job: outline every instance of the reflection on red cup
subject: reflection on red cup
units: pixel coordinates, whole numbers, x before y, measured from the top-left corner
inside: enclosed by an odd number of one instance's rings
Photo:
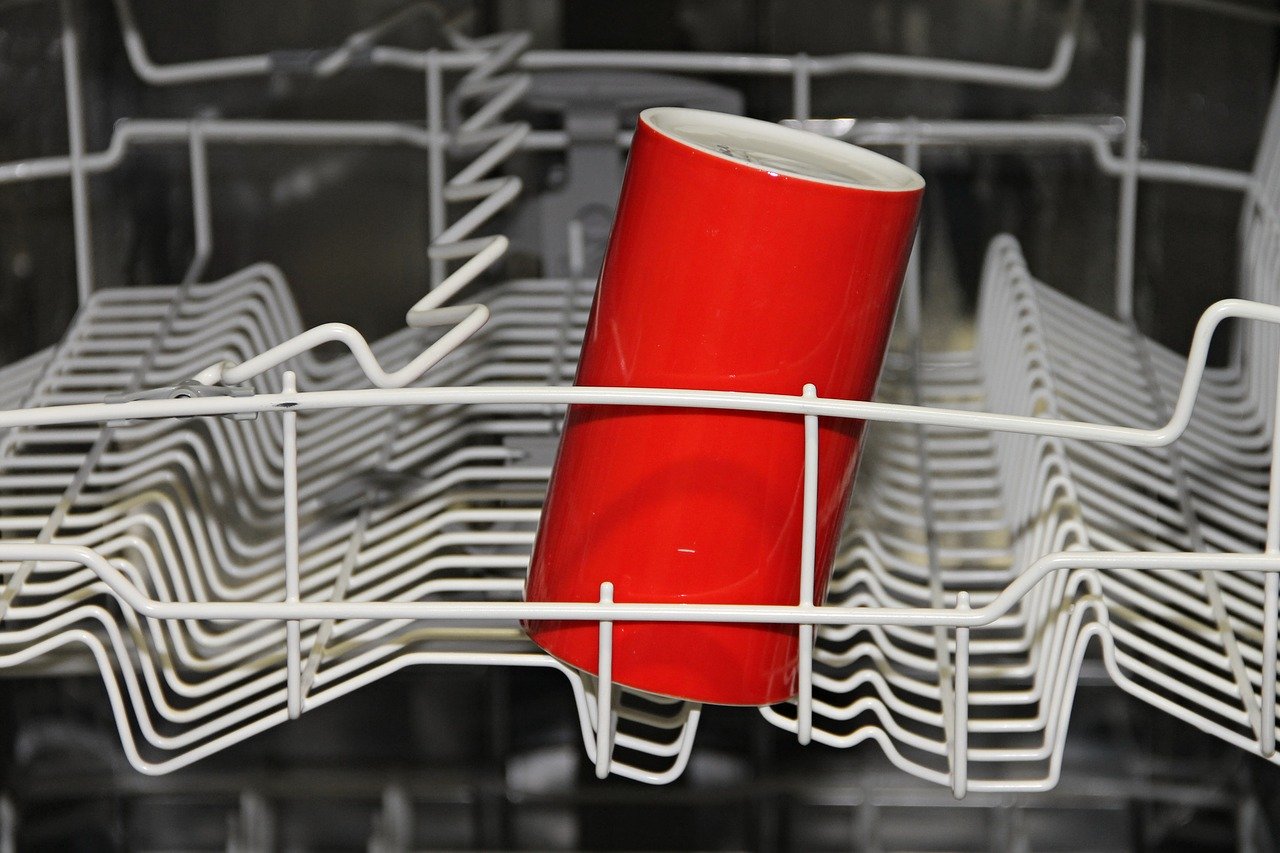
[[[613,230],[587,328],[576,384],[798,394],[811,382],[823,398],[869,399],[884,357],[917,219],[924,181],[902,164],[852,145],[757,120],[687,109],[656,108],[640,114]],[[587,405],[570,406],[524,590],[527,601],[596,602],[602,581],[613,582],[616,602],[793,605],[799,602],[802,522],[803,421],[797,416],[715,410]],[[613,678],[617,683],[652,693],[721,704],[760,705],[795,696],[798,643],[796,626],[692,622],[616,622],[613,628]],[[822,601],[851,487],[864,423],[827,418],[820,421],[815,600]],[[534,642],[561,661],[593,674],[597,668],[599,627],[592,621],[531,621],[525,626]]]

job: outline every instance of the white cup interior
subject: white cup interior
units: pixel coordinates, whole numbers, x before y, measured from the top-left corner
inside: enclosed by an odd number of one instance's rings
[[[921,189],[925,182],[915,171],[887,157],[857,146],[804,131],[750,118],[701,110],[671,107],[645,109],[640,115],[641,120],[662,134],[717,156],[774,174],[848,187],[881,191],[909,191]]]

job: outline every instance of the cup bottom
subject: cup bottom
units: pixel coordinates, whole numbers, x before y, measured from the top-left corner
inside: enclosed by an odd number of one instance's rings
[[[793,626],[723,623],[665,623],[633,622],[613,624],[613,682],[628,689],[662,698],[730,706],[756,707],[784,702],[796,697],[796,630]],[[598,676],[598,626],[592,622],[532,621],[521,624],[534,644],[560,662],[593,677]]]

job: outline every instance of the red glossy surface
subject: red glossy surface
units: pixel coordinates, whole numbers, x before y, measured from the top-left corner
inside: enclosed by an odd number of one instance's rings
[[[576,380],[579,385],[731,390],[797,394],[811,381],[821,397],[869,399],[882,362],[915,226],[921,191],[870,190],[775,174],[708,153],[658,132],[642,121],[636,135]],[[802,501],[803,426],[796,416],[576,404],[569,412],[534,551],[525,597],[531,601],[597,601],[601,582],[613,581],[618,602],[795,604],[798,600]],[[797,628],[736,624],[615,622],[613,677],[618,683],[657,693],[716,703],[756,705],[781,701],[795,695]],[[816,600],[824,594],[854,473],[862,422],[821,421]],[[591,673],[597,668],[598,625],[591,622],[543,622],[525,625],[533,640],[550,654]]]

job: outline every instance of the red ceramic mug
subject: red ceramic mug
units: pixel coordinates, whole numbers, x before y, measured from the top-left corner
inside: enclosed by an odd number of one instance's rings
[[[577,385],[721,390],[799,395],[809,382],[823,398],[869,399],[881,368],[916,225],[924,180],[896,161],[852,145],[758,120],[689,109],[655,108],[641,113],[576,378]],[[799,600],[804,438],[800,416],[728,411],[586,405],[570,406],[524,590],[527,601],[597,602],[602,581],[611,581],[618,603],[796,604]],[[616,622],[613,628],[613,678],[617,683],[652,693],[721,704],[761,705],[795,696],[798,634],[796,626],[692,622]],[[815,601],[824,595],[855,470],[863,422],[844,419],[820,420]],[[593,674],[598,666],[598,624],[568,620],[527,622],[531,640],[558,659]]]

